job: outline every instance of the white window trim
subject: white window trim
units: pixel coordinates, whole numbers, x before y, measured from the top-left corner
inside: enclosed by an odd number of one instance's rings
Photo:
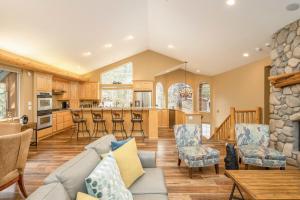
[[[6,118],[0,119],[0,121],[7,121],[11,119],[15,120],[20,118],[20,107],[21,99],[20,101],[21,90],[20,85],[21,87],[21,75],[22,71],[20,69],[8,66],[5,66],[0,64],[0,70],[4,70],[12,72],[17,73],[17,113],[16,115],[18,116],[11,118]]]

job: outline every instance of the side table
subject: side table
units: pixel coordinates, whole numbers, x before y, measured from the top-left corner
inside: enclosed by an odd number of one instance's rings
[[[26,124],[22,124],[21,127],[21,131],[24,131],[28,129],[33,129],[33,134],[32,139],[30,145],[31,146],[37,146],[38,143],[37,138],[37,123],[35,122],[29,122]]]

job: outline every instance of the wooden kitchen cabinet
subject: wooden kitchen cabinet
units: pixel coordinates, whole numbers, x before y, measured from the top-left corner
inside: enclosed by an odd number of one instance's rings
[[[39,73],[36,72],[34,75],[35,86],[35,90],[38,92],[51,92],[52,90],[52,75]]]
[[[70,86],[69,82],[63,82],[63,89],[64,93],[62,94],[62,98],[60,98],[66,100],[70,99]]]
[[[38,130],[37,134],[38,140],[40,140],[50,136],[52,136],[52,127],[50,127],[45,129],[39,130]]]
[[[71,82],[70,85],[70,99],[74,99],[72,100],[77,99],[79,98],[78,91],[79,87],[79,83],[77,82]]]
[[[72,127],[73,124],[71,112],[68,110],[64,111],[61,111],[53,112],[53,119],[56,118],[56,120],[53,120],[53,121],[52,127],[56,127],[54,128],[53,129],[53,133],[55,134],[60,132],[68,128]]]
[[[79,94],[79,98],[85,100],[94,100],[99,99],[99,90],[98,83],[96,82],[88,82],[80,84]]]

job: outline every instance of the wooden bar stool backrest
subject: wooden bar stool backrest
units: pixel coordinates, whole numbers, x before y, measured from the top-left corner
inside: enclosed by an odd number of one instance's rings
[[[138,109],[140,110],[133,110],[135,111],[131,110],[131,119],[135,119],[136,121],[136,119],[141,120],[142,120],[143,116],[143,109]]]
[[[80,111],[71,111],[72,115],[72,119],[74,123],[75,123],[81,120],[82,118],[82,110]]]
[[[99,110],[101,111],[95,111],[91,110],[93,120],[96,119],[103,119],[103,115],[104,117],[103,113],[103,109]]]
[[[123,119],[123,110],[122,108],[121,112],[116,110],[111,110],[112,118],[112,120],[117,119]]]

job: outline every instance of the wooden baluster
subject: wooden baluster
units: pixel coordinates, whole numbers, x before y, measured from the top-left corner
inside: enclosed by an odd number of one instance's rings
[[[254,123],[261,124],[262,122],[262,117],[261,119],[262,113],[262,108],[261,107],[257,107],[256,110],[256,122]]]
[[[236,118],[236,114],[235,109],[234,107],[231,107],[230,112],[230,127],[231,125],[230,131],[230,135],[229,139],[230,141],[234,141],[235,139],[235,123],[236,119],[234,118]]]

